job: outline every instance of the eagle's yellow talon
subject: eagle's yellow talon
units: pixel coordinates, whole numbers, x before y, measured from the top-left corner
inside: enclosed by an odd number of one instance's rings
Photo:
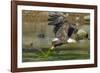
[[[54,48],[54,46],[53,46],[49,49],[53,50]]]

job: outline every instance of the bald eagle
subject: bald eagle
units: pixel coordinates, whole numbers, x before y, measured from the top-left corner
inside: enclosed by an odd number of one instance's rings
[[[74,34],[78,36],[80,34],[80,30],[79,32],[77,24],[75,24],[71,23],[66,20],[65,19],[64,14],[62,13],[57,12],[59,13],[57,13],[56,11],[54,14],[53,12],[53,16],[51,13],[49,20],[48,18],[49,22],[48,25],[53,25],[54,27],[53,32],[54,30],[55,37],[52,41],[52,45],[51,49],[52,49],[57,46],[59,46],[66,43],[76,43],[77,42],[75,38],[72,37],[73,33]],[[88,36],[87,32],[86,35]],[[78,33],[77,34],[77,32],[78,32]]]

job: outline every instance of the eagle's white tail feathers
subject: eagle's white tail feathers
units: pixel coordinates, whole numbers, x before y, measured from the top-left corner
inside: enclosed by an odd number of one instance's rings
[[[76,43],[77,41],[71,38],[70,38],[66,41],[69,43]]]

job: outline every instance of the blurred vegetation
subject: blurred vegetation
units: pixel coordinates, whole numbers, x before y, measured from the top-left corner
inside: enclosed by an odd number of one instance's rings
[[[90,57],[90,52],[89,54],[90,50],[89,52],[90,45],[89,47],[89,41],[88,40],[84,40],[84,41],[80,43],[70,44],[65,44],[61,46],[56,47],[53,51],[52,49],[48,57],[44,57],[44,56],[39,50],[35,49],[23,49],[23,62],[40,61],[49,61],[64,60],[75,60],[79,59],[77,60],[85,59],[89,59]],[[46,54],[48,51],[49,47],[47,48],[44,46],[40,46],[42,47],[41,50]]]

